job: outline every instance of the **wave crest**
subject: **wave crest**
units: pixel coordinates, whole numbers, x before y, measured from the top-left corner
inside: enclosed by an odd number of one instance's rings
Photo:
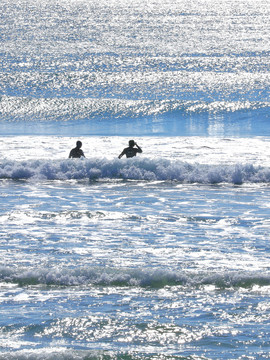
[[[133,100],[113,99],[105,98],[101,99],[89,98],[46,98],[14,97],[2,96],[0,99],[0,112],[2,119],[10,121],[18,121],[35,120],[40,119],[50,121],[74,121],[84,119],[107,118],[119,119],[126,118],[132,118],[149,117],[161,115],[171,115],[176,113],[189,114],[194,114],[207,113],[211,114],[222,113],[233,113],[237,111],[252,111],[262,109],[268,110],[270,106],[270,102],[264,101],[215,101],[211,102],[195,100]]]
[[[159,269],[124,269],[105,268],[107,269],[97,268],[61,269],[42,269],[28,270],[24,269],[14,270],[10,268],[4,268],[0,269],[0,281],[8,283],[13,283],[22,286],[36,285],[59,286],[113,286],[136,287],[163,288],[167,286],[204,287],[211,286],[217,289],[244,288],[247,289],[260,286],[270,286],[270,275],[266,274],[233,272],[209,273],[187,273],[179,271],[171,271]]]
[[[248,164],[222,165],[196,164],[192,164],[185,162],[162,159],[152,159],[144,158],[113,160],[92,158],[94,159],[42,160],[14,161],[3,160],[0,164],[0,178],[5,179],[20,180],[30,179],[39,180],[73,180],[88,179],[92,180],[107,179],[114,179],[158,181],[176,181],[184,183],[217,184],[222,183],[240,184],[245,183],[266,183],[270,182],[270,168]]]

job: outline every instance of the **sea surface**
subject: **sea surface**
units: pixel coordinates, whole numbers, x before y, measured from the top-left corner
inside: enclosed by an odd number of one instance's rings
[[[0,359],[7,360],[236,360],[270,359],[270,71],[270,0],[110,0],[0,0],[0,350]],[[144,152],[131,159],[117,158],[130,139],[134,139]],[[78,139],[87,158],[73,159],[67,158]]]

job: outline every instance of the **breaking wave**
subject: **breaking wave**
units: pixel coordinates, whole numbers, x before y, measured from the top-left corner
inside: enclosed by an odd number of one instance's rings
[[[237,184],[250,183],[270,183],[270,168],[248,164],[223,165],[195,164],[179,161],[172,161],[164,159],[152,159],[144,158],[113,160],[93,158],[94,159],[42,160],[14,161],[5,160],[0,163],[0,179],[25,180],[30,179],[39,181],[46,180],[79,180],[87,179],[91,180],[110,179],[138,180],[153,181],[176,181],[184,183],[214,184],[225,183]]]
[[[58,286],[87,286],[136,287],[151,288],[156,289],[171,286],[199,287],[212,286],[217,289],[228,289],[232,288],[236,289],[241,288],[248,289],[259,286],[270,286],[270,274],[248,273],[235,272],[207,273],[196,273],[157,269],[136,269],[94,268],[60,269],[55,268],[47,269],[15,269],[2,267],[0,270],[0,278],[1,282],[12,283],[21,286],[37,285]]]
[[[14,351],[13,353],[6,352],[0,355],[0,360],[138,360],[142,359],[149,360],[156,360],[160,359],[160,356],[150,355],[143,353],[139,351],[128,351],[90,350],[78,350],[55,347],[44,347],[40,349],[31,349]],[[171,355],[165,355],[161,357],[164,360],[194,360],[199,359],[194,355],[189,356]]]

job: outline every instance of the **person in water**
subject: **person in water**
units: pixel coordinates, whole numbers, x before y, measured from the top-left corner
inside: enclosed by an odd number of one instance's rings
[[[126,155],[127,158],[131,158],[135,156],[136,156],[137,153],[142,153],[142,151],[141,147],[136,144],[134,140],[130,140],[129,143],[129,147],[125,148],[122,152],[118,157],[119,159],[124,155]],[[136,148],[133,147],[136,146]]]
[[[69,158],[78,158],[85,157],[83,150],[81,149],[82,145],[82,142],[81,141],[77,141],[76,146],[76,147],[71,150],[69,156]]]

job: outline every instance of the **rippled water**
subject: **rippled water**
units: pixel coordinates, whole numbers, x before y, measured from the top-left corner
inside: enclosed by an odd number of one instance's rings
[[[147,1],[89,1],[81,0],[35,1],[3,0],[0,5],[0,238],[1,250],[0,275],[0,359],[190,359],[269,359],[270,310],[269,227],[270,137],[269,114],[269,1]],[[130,138],[134,138],[144,151],[133,159],[117,159]],[[86,159],[67,159],[78,138],[82,141]]]
[[[104,1],[29,1],[25,2],[5,0],[1,4],[1,70],[0,83],[2,95],[0,99],[1,131],[10,135],[17,133],[69,134],[124,135],[178,134],[193,135],[223,135],[269,135],[269,33],[268,29],[269,1],[260,1],[255,4],[251,1],[191,1],[187,2],[157,1],[124,1],[108,3]],[[212,130],[212,120],[222,122],[224,128]]]

